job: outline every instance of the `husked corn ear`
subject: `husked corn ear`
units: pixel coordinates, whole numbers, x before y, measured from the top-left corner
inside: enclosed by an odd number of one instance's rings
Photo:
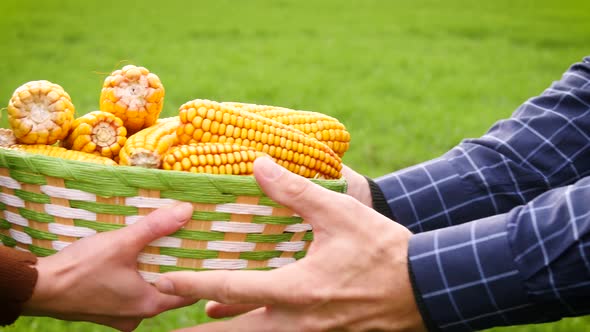
[[[236,175],[249,175],[253,173],[253,163],[256,158],[267,155],[253,148],[235,144],[221,143],[195,143],[197,144],[181,145],[173,147],[164,155],[163,162],[163,169],[168,170],[188,171],[195,173],[225,174]]]
[[[257,113],[271,110],[282,109],[288,109],[279,106],[263,105],[251,103],[235,102],[222,102],[222,104],[232,106],[236,108],[243,109],[249,111],[253,113]]]
[[[348,149],[350,144],[350,135],[343,124],[336,119],[316,112],[282,109],[264,111],[257,114],[293,127],[307,134],[312,136],[328,145],[337,154],[342,157]]]
[[[350,142],[350,135],[343,124],[335,118],[321,113],[309,111],[297,110],[281,107],[272,106],[230,102],[224,102],[223,104],[235,105],[241,109],[255,113],[261,116],[266,117],[295,128],[305,133],[314,137],[318,140],[325,143],[341,157],[348,150]]]
[[[13,145],[16,144],[16,137],[15,137],[13,132],[11,129],[1,128],[0,129],[0,147],[8,147]]]
[[[165,122],[173,120],[173,121],[177,121],[179,120],[178,116],[172,116],[170,117],[162,118],[158,118],[156,122],[156,124],[158,124],[162,122]]]
[[[112,159],[119,155],[121,147],[125,144],[127,131],[123,124],[122,120],[111,113],[100,111],[93,111],[82,116],[74,120],[71,133],[64,142],[64,148],[91,153]]]
[[[273,157],[277,162],[291,171],[305,177],[312,177],[321,176],[325,178],[340,178],[340,171],[342,167],[340,157],[326,145],[296,129],[273,120],[228,105],[224,105],[214,101],[198,99],[187,102],[181,106],[179,114],[181,124],[178,128],[177,133],[180,145],[195,142],[215,142],[235,144],[252,147]]]
[[[9,102],[8,109],[9,123],[18,142],[28,144],[53,144],[67,136],[74,118],[75,109],[70,97],[66,91],[59,85],[45,80],[27,82],[15,90]]]
[[[173,146],[177,144],[178,140],[175,132],[180,124],[179,116],[161,119],[155,124],[136,133],[129,137],[119,154],[119,165],[139,166],[149,168],[160,168],[163,155]]]
[[[23,151],[31,153],[61,158],[64,159],[73,160],[96,163],[100,164],[109,165],[118,165],[112,159],[85,152],[70,150],[61,147],[41,144],[25,145],[27,144],[19,144],[9,147],[12,149]]]
[[[132,134],[155,123],[158,118],[163,106],[165,90],[158,76],[145,68],[132,65],[128,65],[111,73],[104,81],[100,96],[100,110],[112,113],[123,120],[124,125],[127,129],[129,134]]]

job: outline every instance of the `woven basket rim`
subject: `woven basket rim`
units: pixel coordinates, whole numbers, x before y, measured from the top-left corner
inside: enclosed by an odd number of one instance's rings
[[[105,184],[111,186],[132,187],[150,190],[160,190],[193,191],[198,188],[205,193],[212,191],[223,194],[254,196],[265,196],[253,176],[241,175],[224,175],[144,168],[135,166],[116,166],[71,160],[31,153],[23,151],[0,148],[0,168],[8,169],[12,172],[17,172],[32,176],[38,175],[59,178],[89,185]],[[346,192],[347,184],[345,178],[332,180],[320,179],[309,179],[313,182],[325,188],[340,192]]]
[[[290,209],[277,203],[264,194],[253,176],[202,174],[127,166],[116,166],[69,160],[22,151],[0,148],[0,244],[31,251],[40,256],[50,255],[64,248],[77,239],[105,231],[114,230],[136,222],[154,209],[181,201],[193,203],[193,215],[185,228],[151,243],[138,258],[138,269],[143,278],[151,282],[162,273],[170,271],[225,269],[270,269],[282,266],[304,257],[313,238],[313,228]],[[346,192],[347,182],[343,178],[336,180],[311,179],[317,184],[337,192]]]

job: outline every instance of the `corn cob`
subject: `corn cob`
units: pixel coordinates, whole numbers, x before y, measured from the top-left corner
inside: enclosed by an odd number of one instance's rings
[[[267,155],[252,148],[235,144],[219,143],[195,143],[197,144],[181,145],[173,147],[164,155],[163,162],[163,169],[168,170],[188,171],[194,173],[226,174],[239,175],[249,175],[253,173],[253,162],[258,157]]]
[[[13,132],[11,129],[1,128],[0,129],[0,147],[9,147],[15,144],[16,144],[16,137],[15,137]]]
[[[223,102],[220,104],[232,106],[236,108],[243,109],[249,111],[253,113],[257,113],[267,111],[281,109],[289,109],[284,107],[276,106],[266,105],[250,103],[236,102]]]
[[[121,148],[125,143],[127,132],[121,119],[117,118],[114,114],[101,111],[93,111],[74,120],[72,126],[72,130],[64,142],[64,147],[68,149],[90,153],[113,159],[118,155]]]
[[[53,144],[60,140],[64,139],[68,134],[74,117],[75,109],[70,97],[60,85],[44,80],[32,81],[24,84],[15,90],[9,102],[8,108],[9,122],[11,127],[18,142],[29,144]]]
[[[163,155],[173,146],[177,144],[176,130],[180,124],[178,116],[163,119],[159,119],[157,123],[136,133],[129,137],[119,154],[119,165],[139,166],[149,168],[160,168]]]
[[[150,72],[146,68],[128,65],[111,73],[104,81],[100,97],[100,110],[112,113],[121,118],[129,134],[133,134],[142,129],[150,126],[155,123],[158,118],[163,106],[165,91],[163,86],[158,76]]]
[[[113,160],[105,157],[99,156],[92,154],[79,151],[69,150],[62,147],[40,144],[27,145],[25,144],[17,144],[10,147],[10,149],[18,150],[41,155],[56,157],[64,159],[95,163],[107,165],[117,165]]]
[[[195,142],[215,142],[244,145],[252,147],[273,157],[278,164],[297,174],[308,177],[340,178],[341,159],[326,145],[296,129],[267,118],[230,106],[207,100],[196,99],[188,102],[181,106],[179,114],[181,124],[178,128],[177,133],[180,145]]]
[[[323,142],[341,157],[343,157],[344,153],[348,150],[350,142],[350,135],[343,124],[336,119],[327,115],[316,112],[297,110],[281,107],[231,102],[225,102],[221,104],[231,105],[260,115],[290,126],[316,138],[319,141]]]

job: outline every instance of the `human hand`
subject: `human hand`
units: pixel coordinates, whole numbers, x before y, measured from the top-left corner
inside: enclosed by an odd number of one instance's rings
[[[346,193],[359,201],[369,207],[373,207],[372,198],[368,182],[366,178],[349,167],[345,165],[343,165],[341,172],[343,176],[347,182],[347,191]]]
[[[215,322],[186,329],[181,331],[369,331],[426,331],[418,311],[408,275],[407,258],[408,241],[411,234],[406,228],[388,219],[350,196],[330,191],[285,170],[266,158],[258,158],[254,165],[255,176],[263,191],[275,201],[290,208],[307,222],[313,225],[314,239],[306,256],[296,262],[271,271],[225,271],[173,272],[164,274],[154,283],[160,291],[193,299],[203,298],[218,301],[209,303],[207,311],[210,316],[218,318],[242,314],[230,320]]]
[[[36,267],[38,271],[38,280],[31,298],[24,306],[24,315],[47,316],[66,320],[87,321],[109,326],[124,331],[130,331],[136,328],[143,318],[150,317],[166,310],[192,304],[197,300],[159,293],[155,287],[144,280],[137,271],[137,256],[145,246],[156,239],[176,231],[190,219],[192,212],[192,206],[186,202],[172,207],[159,209],[151,213],[138,222],[119,230],[98,234],[75,242],[54,255],[38,259]]]

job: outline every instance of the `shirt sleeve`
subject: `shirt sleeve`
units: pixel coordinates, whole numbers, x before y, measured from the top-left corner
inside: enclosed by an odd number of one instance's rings
[[[384,195],[394,219],[416,233],[459,224],[469,221],[507,212],[516,206],[524,204],[548,190],[573,183],[590,173],[590,56],[585,61],[572,65],[559,81],[555,82],[539,96],[530,99],[521,105],[510,118],[498,122],[481,138],[463,140],[460,144],[439,158],[380,177],[376,181]]]
[[[514,208],[510,212],[442,229],[416,234],[410,240],[408,256],[413,286],[422,315],[440,331],[472,331],[498,326],[554,321],[563,317],[590,314],[590,204],[586,201],[590,194],[590,176],[572,185],[555,189],[542,194],[525,205]]]
[[[32,294],[38,277],[36,269],[31,266],[36,263],[37,259],[34,255],[28,252],[20,251],[0,245],[0,326],[8,325],[13,323],[18,318],[21,313],[23,303],[30,299]]]

